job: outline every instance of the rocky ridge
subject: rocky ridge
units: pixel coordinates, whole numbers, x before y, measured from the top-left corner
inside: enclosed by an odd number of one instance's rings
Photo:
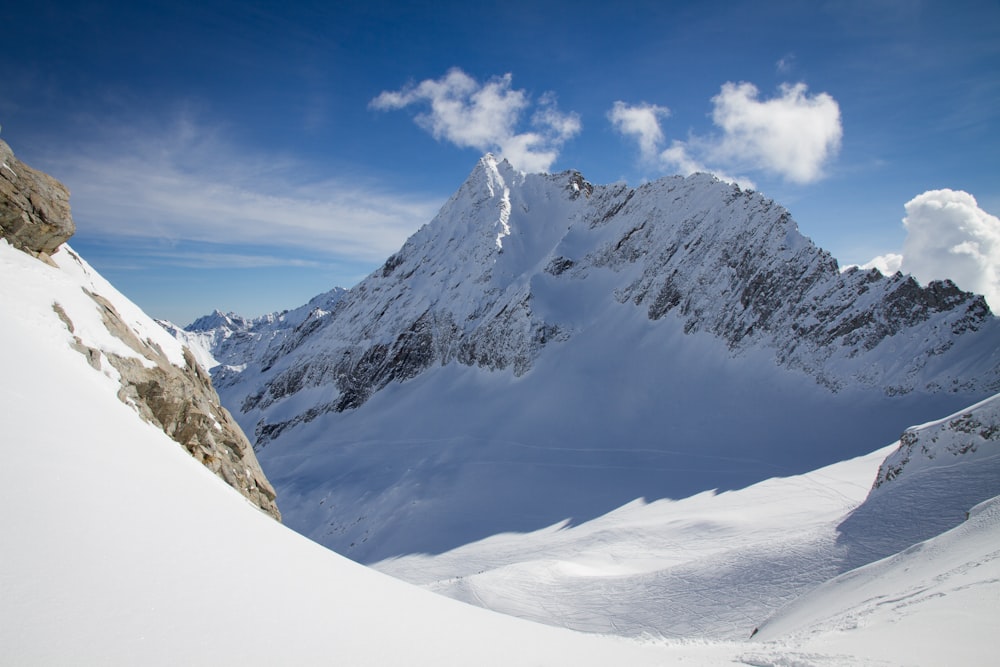
[[[71,276],[90,300],[90,312],[75,311],[57,300],[52,303],[52,315],[59,318],[71,336],[71,346],[83,355],[95,370],[119,380],[118,398],[185,448],[194,457],[265,512],[280,520],[274,490],[265,476],[245,435],[227,410],[222,407],[207,372],[200,367],[190,351],[161,336],[161,329],[98,275],[77,254],[64,245],[75,229],[70,213],[66,188],[50,177],[18,162],[6,144],[0,141],[3,177],[0,181],[0,230],[7,243]],[[95,310],[103,332],[89,326]]]
[[[923,287],[905,275],[840,269],[833,258],[800,234],[788,211],[767,198],[703,174],[663,179],[637,187],[589,184],[580,173],[524,174],[487,155],[435,217],[369,276],[323,311],[268,339],[257,338],[240,366],[217,366],[212,375],[223,401],[252,440],[268,476],[282,495],[285,522],[316,541],[366,563],[413,552],[437,553],[496,533],[532,531],[564,520],[585,521],[639,498],[678,498],[704,491],[742,488],[770,477],[803,473],[872,450],[897,437],[906,425],[951,412],[1000,390],[1000,325],[981,298],[945,281]]]
[[[577,313],[567,315],[547,294],[571,291],[591,275],[605,294],[591,294],[590,300],[612,296],[618,303],[642,309],[651,322],[669,318],[682,322],[685,333],[706,332],[723,340],[734,357],[751,348],[768,348],[779,365],[805,373],[833,392],[852,386],[877,387],[890,396],[912,392],[985,392],[1000,389],[1000,361],[989,349],[1000,337],[1000,331],[984,299],[943,280],[922,287],[909,276],[851,269],[841,273],[835,259],[800,234],[788,211],[767,198],[704,174],[664,178],[633,189],[624,185],[594,186],[576,172],[525,175],[487,154],[434,220],[413,235],[382,267],[341,298],[331,311],[282,333],[243,357],[260,371],[238,406],[241,412],[261,414],[256,430],[257,445],[265,444],[284,429],[326,412],[355,409],[390,383],[410,380],[430,367],[455,363],[492,370],[510,369],[516,377],[527,373],[543,348],[558,344],[591,325]],[[324,402],[276,423],[266,416],[270,405],[318,386],[336,389]],[[983,348],[986,366],[956,368],[948,359],[954,345]],[[247,381],[239,373],[223,372],[215,377],[224,386]]]

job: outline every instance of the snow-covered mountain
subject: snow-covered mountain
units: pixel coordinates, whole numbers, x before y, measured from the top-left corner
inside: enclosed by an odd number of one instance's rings
[[[254,318],[247,318],[232,312],[226,313],[217,310],[182,328],[168,321],[159,322],[165,329],[190,348],[202,365],[218,376],[242,371],[250,360],[263,354],[263,350],[292,331],[299,332],[308,331],[329,314],[339,300],[346,292],[344,288],[336,287],[313,298],[306,304],[295,309],[272,313]],[[221,365],[228,368],[215,368]]]
[[[573,608],[598,619],[586,586],[601,592],[612,622],[632,622],[643,604],[683,621],[676,599],[699,602],[700,624],[688,624],[680,641],[648,636],[641,640],[580,634],[474,608],[384,576],[325,550],[260,513],[260,498],[236,492],[226,472],[254,481],[246,446],[230,438],[230,424],[193,357],[63,243],[72,227],[59,220],[61,199],[10,196],[7,184],[32,177],[4,153],[0,176],[0,328],[0,386],[0,486],[7,499],[0,510],[0,655],[13,664],[349,664],[353,665],[670,664],[716,665],[945,664],[988,665],[995,659],[992,635],[1000,586],[1000,512],[995,498],[973,508],[962,525],[880,562],[838,576],[774,614],[751,641],[706,641],[705,623],[761,623],[744,601],[784,573],[816,572],[828,566],[814,558],[819,553],[855,555],[851,545],[874,538],[884,548],[885,516],[861,511],[890,501],[909,488],[932,491],[927,513],[948,510],[942,529],[959,520],[950,510],[996,486],[994,473],[971,485],[982,470],[996,470],[1000,399],[985,401],[907,433],[891,457],[880,452],[797,477],[772,480],[730,493],[705,493],[679,501],[637,502],[578,527],[570,521],[535,534],[499,536],[435,558],[411,556],[393,563],[420,562],[426,576],[475,554],[493,559],[463,587],[459,582],[437,582],[501,599],[533,575],[535,601],[560,577],[581,582],[552,609]],[[617,584],[663,572],[669,598],[644,595],[628,610],[611,594]],[[241,456],[215,471],[210,454],[225,448]],[[546,549],[548,561],[520,562],[523,546]],[[515,379],[504,373],[489,375],[517,387],[543,364]],[[351,414],[360,414],[398,387],[390,386]],[[299,323],[333,318],[322,309]],[[304,339],[291,328],[280,345]],[[879,480],[860,507],[868,479]],[[463,389],[482,387],[481,375]]]
[[[280,493],[287,523],[321,543],[368,563],[403,553],[442,551],[498,532],[535,530],[563,520],[586,521],[638,498],[679,498],[705,490],[739,488],[776,475],[801,473],[870,451],[893,439],[908,425],[966,406],[1000,389],[1000,325],[982,299],[944,281],[923,287],[907,276],[838,269],[836,261],[801,235],[786,210],[762,196],[704,175],[666,178],[634,189],[622,185],[594,186],[576,172],[525,175],[486,155],[443,209],[378,270],[307,322],[270,339],[214,376],[221,395],[251,438]]]
[[[578,584],[549,608],[587,610],[595,592],[605,596],[588,610],[626,622],[644,607],[667,618],[687,602],[698,600],[701,626],[677,615],[679,641],[651,636],[635,639],[580,634],[474,608],[371,571],[306,540],[260,512],[116,396],[116,382],[83,360],[50,304],[84,293],[61,278],[58,270],[0,243],[0,346],[18,353],[0,355],[0,411],[5,425],[0,444],[0,487],[8,499],[1,510],[0,653],[13,664],[193,664],[509,665],[513,664],[759,666],[806,665],[939,664],[988,665],[996,658],[992,637],[1000,588],[1000,513],[995,500],[974,510],[969,521],[902,554],[834,579],[779,611],[751,641],[696,639],[715,618],[748,630],[764,620],[729,608],[722,592],[760,591],[759,581],[823,565],[794,545],[806,544],[865,494],[857,480],[873,478],[888,450],[795,479],[773,481],[742,491],[625,507],[590,524],[550,528],[535,535],[500,535],[464,551],[516,562],[473,581],[507,584],[484,589],[499,597],[534,578],[531,598],[552,590],[558,577]],[[613,594],[615,587],[658,570],[671,571],[677,603],[655,588],[633,598],[630,611]],[[980,437],[962,469],[972,471],[996,448],[995,437]],[[547,549],[548,562],[517,562],[517,542]],[[77,333],[86,338],[103,326],[79,317]],[[978,434],[994,430],[977,407]],[[909,476],[906,472],[879,488],[884,495]],[[950,437],[933,460],[944,462],[955,439]],[[427,575],[456,553],[427,562]],[[962,412],[941,423],[970,424]]]

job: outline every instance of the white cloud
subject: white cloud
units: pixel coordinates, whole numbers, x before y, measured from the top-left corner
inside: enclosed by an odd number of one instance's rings
[[[642,157],[647,160],[654,160],[664,140],[664,135],[660,125],[659,118],[669,118],[670,111],[667,107],[643,103],[632,107],[621,101],[616,101],[611,109],[607,114],[615,129],[624,135],[634,137],[638,142]]]
[[[754,85],[745,83],[726,83],[714,99],[713,121],[723,132],[722,138],[709,149],[710,156],[728,164],[744,165],[777,174],[793,182],[808,183],[821,179],[823,165],[839,151],[842,134],[839,105],[830,95],[823,93],[809,97],[805,83],[781,85],[781,96],[762,101],[758,100],[759,91]]]
[[[481,84],[458,68],[453,68],[440,79],[428,79],[395,91],[384,91],[369,103],[372,108],[380,110],[394,110],[416,105],[429,105],[429,111],[418,113],[414,121],[438,140],[444,140],[461,147],[494,152],[510,161],[516,168],[526,171],[547,171],[557,158],[562,144],[580,132],[581,125],[578,114],[560,112],[551,93],[544,94],[539,101],[539,109],[530,117],[534,131],[521,132],[517,130],[523,114],[532,105],[526,91],[512,89],[512,77],[509,73]]]
[[[908,233],[903,246],[901,269],[925,283],[933,280],[949,278],[963,289],[983,294],[994,312],[1000,312],[1000,219],[980,209],[974,197],[966,192],[943,189],[925,192],[906,203],[904,225]]]
[[[182,117],[166,131],[117,127],[98,136],[92,145],[65,147],[65,154],[48,156],[50,171],[71,188],[71,206],[80,231],[92,237],[123,238],[161,242],[199,242],[227,246],[255,246],[267,248],[274,262],[286,256],[285,264],[321,257],[379,262],[398,248],[406,238],[435,215],[442,201],[394,193],[360,179],[330,178],[305,181],[306,165],[237,148],[208,129]]]
[[[901,270],[903,257],[901,254],[893,253],[888,253],[876,257],[864,264],[857,267],[863,270],[868,270],[875,268],[885,275],[891,275]],[[848,265],[845,269],[850,268]]]
[[[642,157],[648,161],[655,160],[661,168],[687,173],[709,171],[721,178],[752,187],[752,181],[744,176],[728,176],[727,172],[764,171],[797,183],[808,183],[821,179],[823,166],[838,153],[842,136],[839,106],[829,94],[808,95],[805,84],[782,84],[779,96],[763,101],[759,99],[759,92],[753,84],[727,82],[713,99],[712,121],[721,134],[689,137],[686,141],[674,140],[669,147],[663,148],[665,138],[659,120],[668,116],[667,108],[646,104],[631,107],[619,100],[607,115],[619,132],[638,138]]]

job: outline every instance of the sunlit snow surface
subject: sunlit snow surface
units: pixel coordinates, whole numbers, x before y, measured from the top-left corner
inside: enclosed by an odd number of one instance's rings
[[[758,623],[798,594],[837,574],[845,549],[837,545],[836,525],[864,500],[878,466],[891,447],[863,457],[798,477],[770,480],[742,490],[716,494],[708,492],[678,501],[661,500],[647,505],[639,500],[597,519],[575,527],[559,525],[535,533],[498,535],[438,556],[409,556],[378,563],[376,568],[459,599],[507,613],[582,630],[640,636],[747,638]]]
[[[97,289],[142,332],[155,336],[152,322],[64,250],[55,257],[63,269],[50,268],[0,242],[0,413],[4,426],[0,447],[0,536],[0,661],[20,665],[264,665],[651,665],[658,664],[787,666],[993,664],[1000,591],[1000,513],[994,503],[981,506],[967,523],[901,555],[833,580],[778,613],[751,642],[613,638],[579,634],[478,609],[432,594],[350,562],[301,537],[260,512],[117,398],[115,382],[70,348],[71,335],[51,305],[55,300],[82,322],[93,304],[79,288]],[[726,564],[727,544],[745,547],[755,558],[728,564],[742,576],[705,578],[705,594],[717,597],[718,587],[773,573],[786,547],[806,559],[811,535],[822,539],[838,515],[861,500],[883,451],[798,478],[774,480],[734,494],[705,494],[675,502],[635,503],[578,528],[493,538],[494,560],[470,544],[482,567],[494,568],[523,541],[559,576],[594,581],[643,576],[693,560]],[[86,330],[88,346],[113,348],[117,344],[95,327]],[[518,575],[548,587],[543,568],[527,564]]]

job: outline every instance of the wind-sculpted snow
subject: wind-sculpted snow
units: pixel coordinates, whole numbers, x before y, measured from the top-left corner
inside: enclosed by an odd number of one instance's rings
[[[777,474],[796,474],[870,451],[929,414],[946,414],[1000,389],[1000,327],[983,300],[945,281],[922,287],[908,277],[855,270],[841,273],[832,257],[800,234],[788,211],[761,195],[703,175],[665,178],[639,187],[591,185],[577,172],[525,175],[487,155],[438,214],[378,269],[319,316],[303,318],[277,335],[244,340],[230,335],[232,363],[213,373],[224,401],[236,414],[282,494],[284,520],[311,537],[363,561],[420,550],[436,552],[504,530],[532,530],[569,518],[584,521],[635,499],[676,497],[714,488],[738,488]]]

